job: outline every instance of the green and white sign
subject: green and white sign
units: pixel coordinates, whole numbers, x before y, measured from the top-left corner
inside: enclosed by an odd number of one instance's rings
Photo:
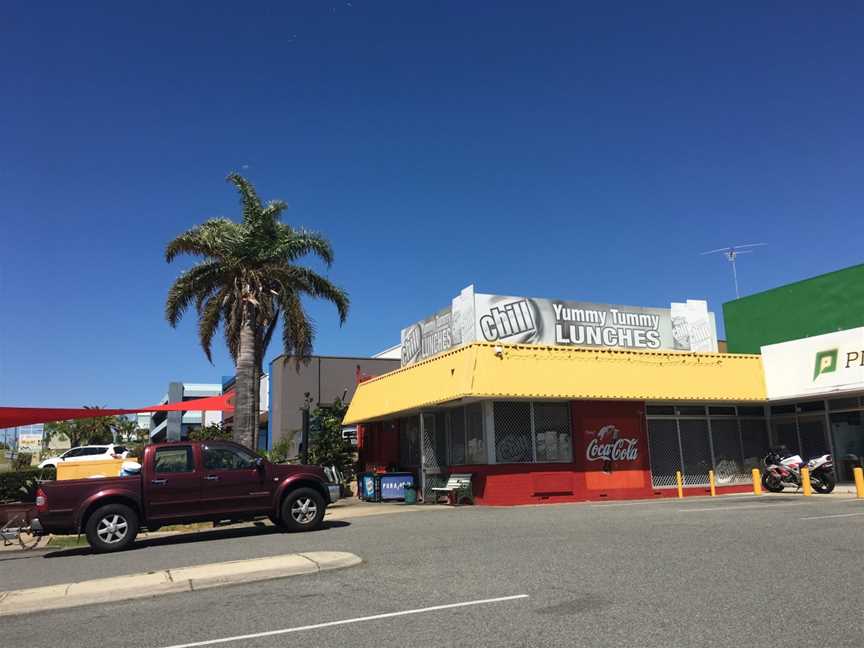
[[[864,389],[864,327],[863,327],[765,346],[761,349],[767,389],[769,399],[784,399],[840,391]]]

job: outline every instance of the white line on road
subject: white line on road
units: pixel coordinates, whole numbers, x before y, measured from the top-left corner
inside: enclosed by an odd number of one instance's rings
[[[769,508],[785,508],[789,506],[794,506],[801,503],[780,504],[739,505],[725,506],[717,506],[694,508],[678,509],[679,512],[702,512],[730,510],[751,509],[758,508],[762,509]]]
[[[173,645],[165,648],[193,648],[264,637],[281,635],[291,633],[349,624],[437,611],[462,607],[467,607],[528,598],[527,594],[477,600],[434,606],[353,618],[283,629],[196,642]]]
[[[804,517],[798,518],[801,520],[813,520],[831,518],[839,518],[846,517],[859,516],[864,515],[864,513],[846,513],[844,514],[835,514],[818,516]]]

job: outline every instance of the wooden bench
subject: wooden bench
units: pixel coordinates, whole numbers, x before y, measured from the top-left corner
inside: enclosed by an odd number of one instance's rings
[[[448,502],[454,505],[458,505],[466,501],[472,505],[474,501],[471,483],[472,478],[472,474],[451,474],[448,479],[447,484],[443,487],[433,487],[431,490],[436,493],[436,501],[439,493],[447,494]]]

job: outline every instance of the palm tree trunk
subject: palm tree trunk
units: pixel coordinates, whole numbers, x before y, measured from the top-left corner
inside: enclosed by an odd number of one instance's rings
[[[252,448],[257,450],[259,439],[259,426],[260,404],[260,387],[261,373],[260,362],[257,357],[256,358],[253,376],[253,382],[255,386],[253,398],[253,408],[255,425],[253,431],[253,443]],[[258,355],[257,348],[256,350],[256,355]]]
[[[235,409],[233,423],[233,437],[235,441],[248,447],[253,447],[254,436],[257,425],[257,413],[255,409],[255,394],[256,390],[255,379],[255,321],[253,305],[247,302],[243,307],[243,319],[240,331],[240,341],[236,365],[235,398]]]
[[[259,420],[260,416],[260,386],[262,373],[263,355],[263,326],[258,326],[255,330],[255,359],[254,382],[255,386],[254,393],[254,401],[255,423],[253,438],[253,449],[258,449],[260,430]]]

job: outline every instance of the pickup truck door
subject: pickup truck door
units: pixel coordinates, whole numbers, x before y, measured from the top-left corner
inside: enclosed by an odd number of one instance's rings
[[[256,456],[239,446],[209,442],[201,446],[203,470],[201,510],[206,515],[216,515],[240,513],[249,514],[265,514],[271,512],[274,483],[269,479],[265,465],[260,468],[256,465]]]
[[[151,455],[149,466],[145,466],[143,479],[144,499],[148,519],[162,522],[176,518],[189,518],[197,516],[200,512],[201,486],[202,473],[197,467],[196,457],[192,445],[172,445],[155,448]]]

